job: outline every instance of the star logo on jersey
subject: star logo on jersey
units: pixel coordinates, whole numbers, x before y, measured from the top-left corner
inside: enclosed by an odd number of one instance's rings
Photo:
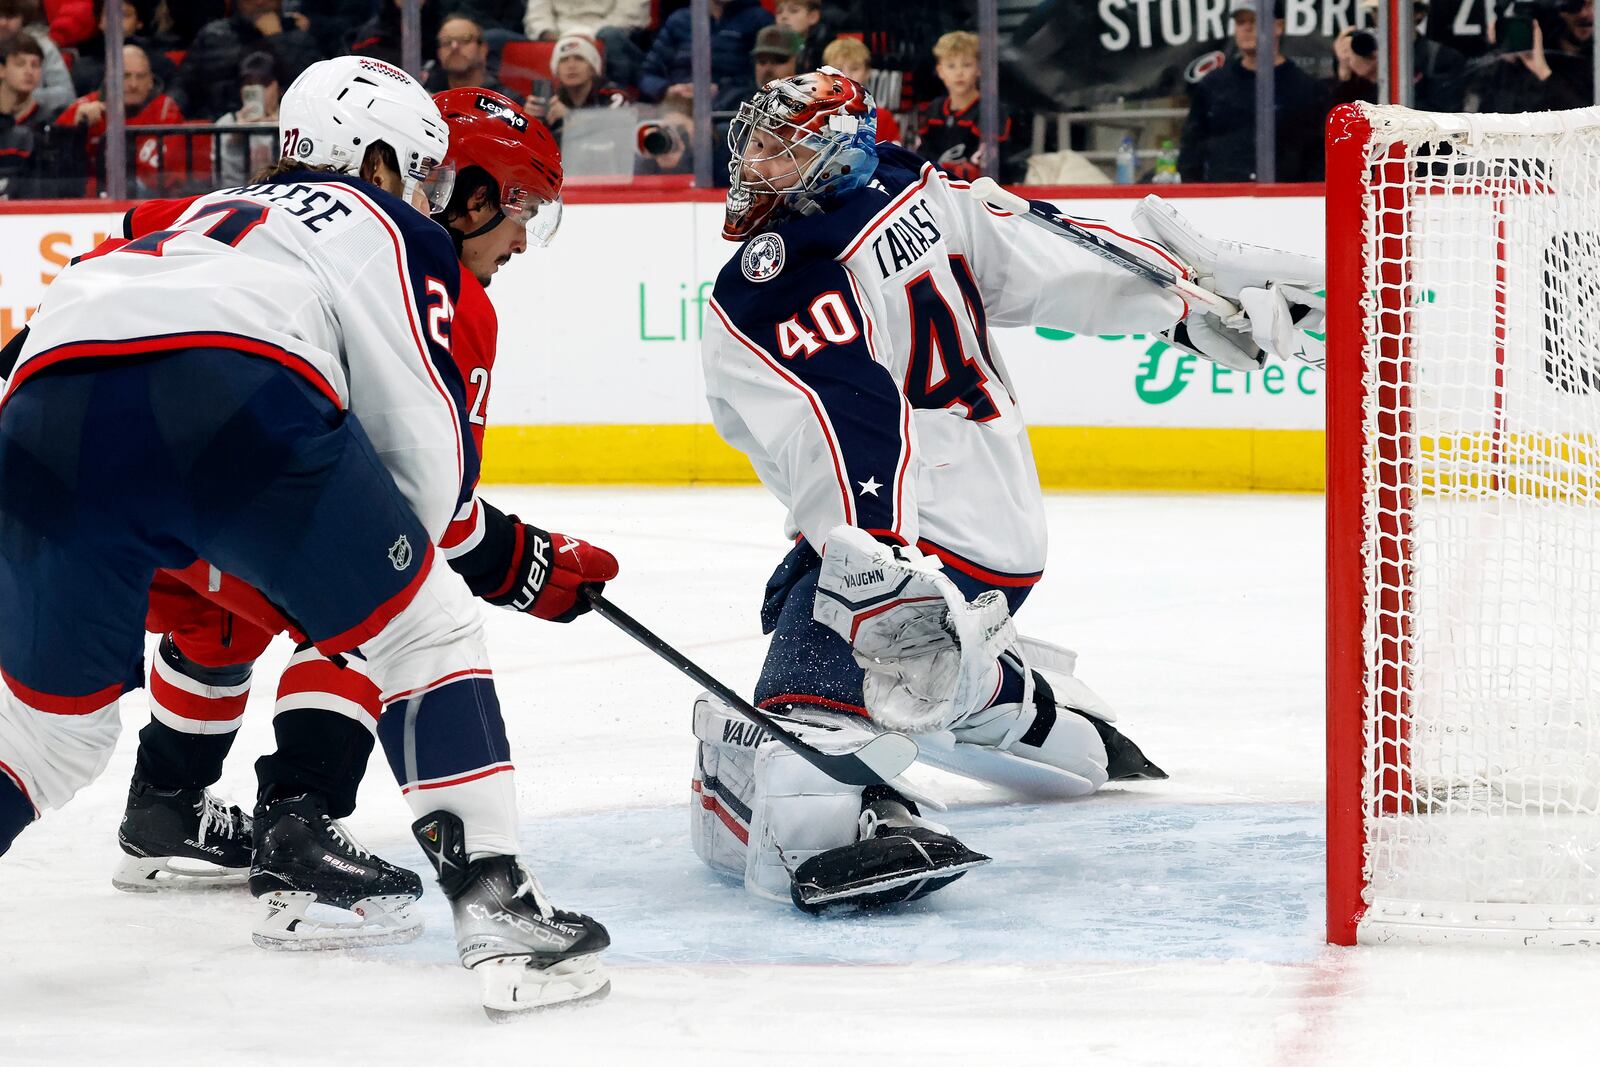
[[[864,496],[869,495],[877,497],[878,491],[882,486],[872,475],[867,481],[858,483],[860,487],[860,495]]]
[[[752,238],[746,245],[740,257],[741,271],[748,281],[759,283],[769,280],[780,273],[785,263],[786,251],[782,237],[773,233],[765,233]]]
[[[407,537],[403,533],[390,548],[387,554],[394,568],[398,571],[405,571],[411,565],[413,558],[413,550]]]

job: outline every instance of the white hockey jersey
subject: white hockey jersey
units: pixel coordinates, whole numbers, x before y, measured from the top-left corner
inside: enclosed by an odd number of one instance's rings
[[[461,371],[450,357],[450,331],[461,271],[447,231],[399,200],[353,178],[305,171],[263,185],[226,190],[187,200],[149,202],[131,212],[122,238],[107,241],[60,272],[32,320],[8,389],[61,361],[125,356],[198,347],[230,349],[279,362],[307,379],[342,410],[355,414],[431,538],[437,542],[477,481],[478,452],[467,426],[468,411]]]
[[[1045,565],[1047,537],[1041,490],[1015,392],[989,328],[1036,325],[1092,334],[1156,331],[1171,326],[1187,312],[1183,300],[1040,228],[979,203],[958,183],[906,151],[880,144],[880,163],[872,184],[825,213],[788,221],[745,242],[717,279],[704,334],[703,365],[709,404],[720,435],[749,456],[762,482],[789,508],[789,531],[821,550],[827,530],[842,522],[911,544],[992,585],[1020,586],[1037,581]],[[1171,265],[1163,250],[1089,219],[1080,222],[1144,257]]]

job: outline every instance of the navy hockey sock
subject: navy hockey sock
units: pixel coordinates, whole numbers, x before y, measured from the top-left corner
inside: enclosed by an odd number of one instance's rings
[[[321,709],[296,709],[280,712],[273,718],[277,749],[256,762],[260,797],[263,801],[315,793],[325,801],[330,818],[347,818],[355,808],[357,791],[376,740],[366,726],[344,715]]]
[[[136,780],[164,791],[206,789],[220,780],[223,763],[237,735],[237,730],[207,735],[184,733],[153,719],[140,731],[134,776]]]
[[[4,855],[20,832],[37,818],[33,806],[21,789],[6,775],[0,773],[0,855]]]

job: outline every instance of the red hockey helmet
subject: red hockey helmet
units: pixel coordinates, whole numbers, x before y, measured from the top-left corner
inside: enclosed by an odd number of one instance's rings
[[[548,244],[560,223],[563,176],[559,148],[546,126],[525,114],[515,102],[500,93],[480,88],[460,88],[437,93],[433,99],[450,130],[450,143],[446,161],[458,175],[471,165],[482,168],[498,183],[500,212],[507,218],[527,228],[530,239],[541,245]]]
[[[866,184],[876,170],[876,105],[867,89],[830,66],[816,71],[770,82],[740,106],[728,134],[730,183],[723,236],[730,240],[742,240],[784,215],[802,212],[806,202],[849,192]]]

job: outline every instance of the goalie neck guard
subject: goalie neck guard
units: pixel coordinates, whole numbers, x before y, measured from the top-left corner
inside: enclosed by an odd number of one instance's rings
[[[741,241],[788,216],[822,211],[827,199],[841,196],[865,185],[876,169],[876,107],[869,91],[834,68],[824,67],[817,71],[770,82],[740,106],[728,133],[730,183],[723,234],[725,239]]]

